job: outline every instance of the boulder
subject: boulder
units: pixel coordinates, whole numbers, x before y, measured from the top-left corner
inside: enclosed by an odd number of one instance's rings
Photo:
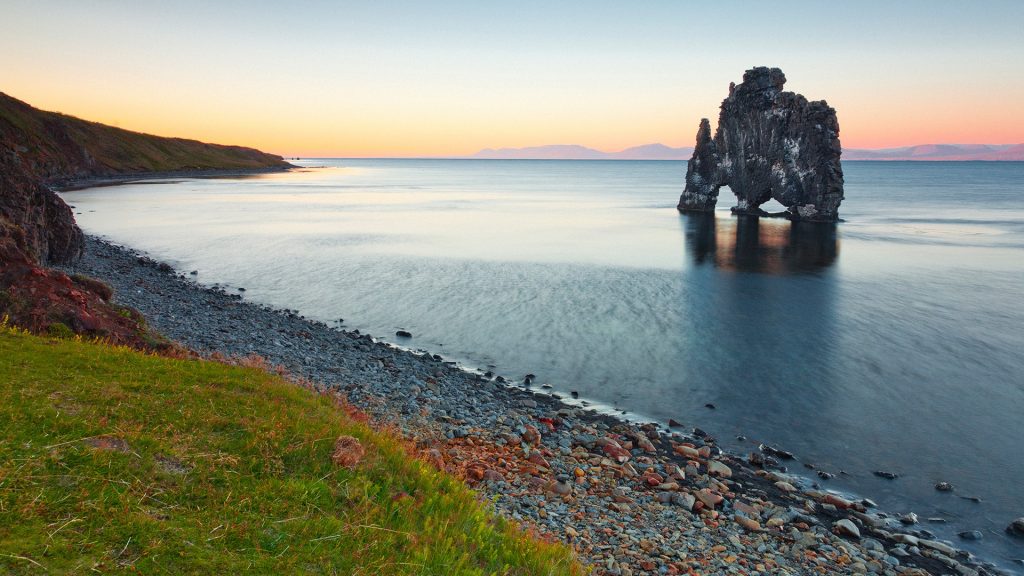
[[[732,475],[732,470],[728,466],[721,462],[713,460],[708,462],[708,471],[710,475],[717,476],[724,478],[730,478]]]
[[[688,511],[692,510],[696,502],[696,498],[691,494],[683,492],[672,493],[670,499],[672,503],[685,509]]]
[[[861,535],[858,527],[851,520],[843,518],[837,521],[832,525],[835,532],[841,535],[850,536],[859,539]]]
[[[1024,537],[1024,517],[1020,517],[1011,522],[1007,527],[1006,530],[1009,534],[1019,537]]]

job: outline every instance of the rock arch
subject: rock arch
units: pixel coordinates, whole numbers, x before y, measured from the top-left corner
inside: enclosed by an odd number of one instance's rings
[[[729,95],[722,101],[717,130],[712,138],[708,119],[702,119],[697,134],[695,150],[687,168],[685,188],[678,205],[679,211],[714,211],[720,187],[727,185],[738,198],[733,213],[766,215],[760,205],[773,198],[787,208],[786,215],[794,220],[833,221],[838,220],[838,208],[844,197],[838,122],[835,111],[824,101],[809,101],[801,95],[782,90],[787,78],[779,68],[758,67],[746,71],[741,85],[730,84]]]

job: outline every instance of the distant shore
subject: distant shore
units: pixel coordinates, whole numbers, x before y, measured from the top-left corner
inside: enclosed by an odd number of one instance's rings
[[[117,302],[139,309],[155,329],[204,355],[261,356],[321,386],[344,390],[351,402],[436,454],[438,462],[493,498],[502,514],[537,526],[541,532],[573,544],[584,561],[595,566],[598,573],[617,574],[726,570],[738,561],[754,572],[825,573],[943,574],[962,566],[983,574],[1001,574],[993,565],[982,566],[952,545],[907,533],[895,518],[873,511],[871,501],[854,501],[814,489],[806,479],[784,473],[785,457],[767,447],[743,459],[721,452],[710,437],[693,426],[631,423],[560,399],[557,395],[531,390],[526,377],[508,378],[466,370],[438,356],[404,350],[367,335],[303,318],[294,311],[274,309],[243,301],[244,287],[206,287],[143,254],[88,237],[85,259],[66,270],[100,278],[113,286]],[[415,337],[393,339],[415,345]]]

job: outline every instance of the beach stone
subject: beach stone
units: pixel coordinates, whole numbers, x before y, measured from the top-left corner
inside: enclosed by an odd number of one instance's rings
[[[891,536],[895,542],[906,544],[910,546],[919,546],[919,539],[915,536],[908,534],[895,534]]]
[[[758,447],[761,451],[771,456],[784,460],[792,460],[795,456],[791,452],[784,450],[766,444],[762,444]]]
[[[556,494],[563,495],[567,495],[572,493],[572,487],[570,484],[563,482],[556,482],[552,484],[551,491]]]
[[[706,506],[713,509],[716,505],[721,503],[724,499],[721,495],[715,494],[707,489],[702,489],[695,494],[696,498],[702,502]]]
[[[778,481],[774,483],[775,487],[784,492],[790,493],[798,491],[795,487],[788,482],[784,481]]]
[[[918,523],[918,516],[916,513],[910,512],[899,517],[899,521],[905,525],[913,525]]]
[[[708,461],[708,471],[710,475],[726,478],[730,478],[732,475],[732,471],[726,464],[714,460]]]
[[[758,510],[749,504],[745,502],[741,501],[735,501],[733,504],[734,509],[752,518],[757,518],[761,515]]]
[[[953,556],[957,550],[948,545],[938,541],[921,539],[919,542],[920,546],[932,549],[942,553],[948,556]]]
[[[505,478],[499,471],[492,469],[488,469],[484,471],[483,480],[487,481],[496,482],[505,482]]]
[[[954,486],[947,482],[943,481],[936,484],[935,489],[942,492],[949,492],[954,490]]]
[[[763,467],[765,463],[765,459],[763,455],[757,452],[751,452],[748,456],[748,462],[752,465],[759,467]]]
[[[524,432],[522,434],[522,441],[531,446],[539,446],[541,441],[541,435],[538,429],[531,425],[527,425]]]
[[[1009,534],[1019,537],[1024,537],[1024,517],[1020,517],[1011,522],[1007,527],[1006,530]]]
[[[969,531],[963,531],[958,533],[958,536],[963,539],[975,541],[983,539],[983,533],[978,530],[971,530]]]
[[[853,502],[834,494],[828,493],[821,499],[825,503],[830,504],[840,509],[848,509],[854,506]]]
[[[658,474],[654,472],[649,472],[644,475],[644,480],[647,485],[651,487],[656,487],[660,485],[664,482],[664,478]]]
[[[643,436],[639,436],[637,439],[637,446],[646,453],[651,454],[658,453],[653,443],[647,438]]]
[[[842,535],[851,536],[859,539],[861,535],[858,527],[850,520],[845,518],[837,521],[833,524],[833,529],[838,533]]]
[[[683,445],[677,445],[673,446],[673,451],[682,456],[692,459],[696,459],[700,457],[699,451],[695,448],[689,446]]]
[[[603,452],[619,463],[626,463],[631,457],[630,453],[616,442],[610,440],[602,446]]]
[[[759,531],[761,528],[760,523],[752,519],[745,516],[736,515],[735,521],[746,529],[750,531]]]
[[[614,502],[610,504],[610,507],[617,511],[621,513],[628,513],[630,510],[630,506],[626,503]]]
[[[527,459],[527,461],[532,463],[542,468],[547,469],[551,469],[551,464],[540,453],[536,451],[532,451]]]
[[[692,494],[684,492],[678,492],[671,495],[671,502],[676,505],[681,507],[688,511],[692,511],[697,499]]]

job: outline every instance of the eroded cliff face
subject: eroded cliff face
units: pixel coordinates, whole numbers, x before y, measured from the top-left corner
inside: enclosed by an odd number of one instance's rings
[[[736,213],[764,215],[761,205],[773,198],[787,208],[787,215],[795,220],[834,221],[838,219],[838,209],[843,197],[843,176],[840,160],[841,150],[836,112],[824,101],[808,101],[801,95],[781,90],[787,80],[779,68],[758,67],[747,71],[740,85],[731,85],[729,95],[722,103],[716,133],[712,140],[708,119],[703,119],[698,130],[696,146],[687,170],[686,185],[678,206],[681,211],[713,211],[720,186],[729,186],[737,198]]]
[[[70,276],[60,271],[41,266],[26,250],[26,241],[22,229],[0,215],[0,320],[39,333],[66,336],[72,333],[106,340],[111,343],[131,346],[140,349],[164,351],[174,348],[170,342],[148,329],[142,317],[137,311],[111,303],[112,291],[108,286],[96,280],[80,276]]]
[[[166,349],[169,343],[148,330],[138,312],[117,306],[110,301],[112,294],[109,288],[100,282],[82,277],[73,277],[57,270],[46,268],[42,264],[67,262],[81,255],[83,244],[82,233],[75,224],[70,208],[49,188],[41,184],[0,141],[0,319],[35,332],[58,334],[76,333],[146,349]]]
[[[64,263],[76,259],[81,255],[84,244],[82,232],[76,224],[70,207],[46,186],[42,184],[23,166],[20,158],[4,142],[0,142],[0,227],[12,228],[7,234],[11,238],[20,238],[19,245],[31,259],[43,263]]]

